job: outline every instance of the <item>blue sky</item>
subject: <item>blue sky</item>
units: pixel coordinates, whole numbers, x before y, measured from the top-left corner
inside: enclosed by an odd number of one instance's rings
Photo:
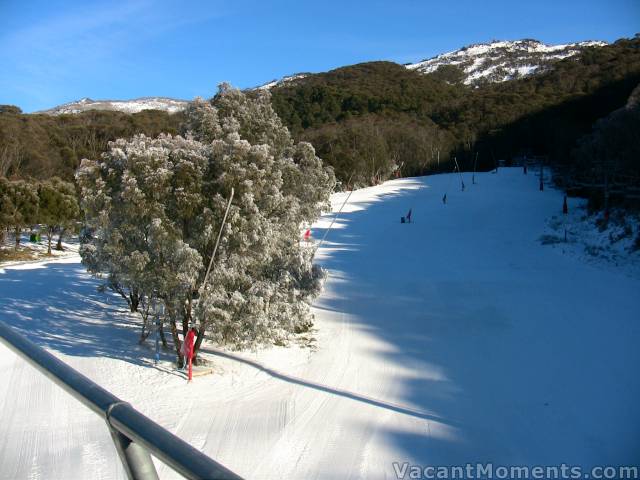
[[[413,62],[477,42],[533,38],[549,43],[563,43],[590,39],[612,41],[622,37],[633,37],[640,29],[640,0],[555,0],[511,1],[453,0],[427,1],[270,1],[172,1],[142,0],[120,1],[0,0],[0,104],[15,104],[28,113],[84,97],[99,99],[125,99],[143,96],[165,96],[190,99],[196,96],[211,96],[220,82],[227,81],[241,88],[256,86],[288,74],[305,71],[318,72],[349,64],[374,60],[390,60],[400,63]]]

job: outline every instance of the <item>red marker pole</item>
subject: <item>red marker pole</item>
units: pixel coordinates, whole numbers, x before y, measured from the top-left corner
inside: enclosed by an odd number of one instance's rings
[[[192,381],[192,363],[194,346],[195,334],[193,327],[189,331],[185,340],[187,347],[188,371],[188,381]]]

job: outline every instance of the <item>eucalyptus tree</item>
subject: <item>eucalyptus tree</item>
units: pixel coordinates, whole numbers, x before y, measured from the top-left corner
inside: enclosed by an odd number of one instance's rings
[[[144,313],[154,296],[165,303],[178,360],[182,361],[179,325],[184,333],[191,325],[197,328],[196,354],[206,333],[213,340],[240,347],[254,343],[283,340],[291,332],[307,328],[311,322],[309,302],[319,290],[322,271],[312,264],[311,253],[300,246],[300,227],[316,219],[328,202],[335,180],[332,170],[324,166],[309,143],[295,143],[272,108],[268,94],[247,94],[223,84],[216,96],[208,101],[197,99],[186,109],[183,136],[162,135],[154,139],[142,135],[113,142],[99,160],[83,160],[75,176],[81,189],[86,224],[92,233],[80,248],[83,260],[91,272],[104,276],[112,287],[130,299],[135,296]],[[211,263],[215,241],[222,228],[222,237],[212,269],[205,282],[206,267]],[[226,204],[233,188],[236,192],[227,221],[223,226]]]

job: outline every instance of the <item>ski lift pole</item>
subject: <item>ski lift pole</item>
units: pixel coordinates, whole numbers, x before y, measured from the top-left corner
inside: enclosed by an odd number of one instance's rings
[[[208,277],[212,268],[222,235],[234,196],[235,191],[233,187],[232,187],[223,218],[214,247],[202,285],[203,292],[207,287],[207,283]],[[195,338],[191,337],[190,342],[190,350],[188,354],[188,365],[189,369],[188,378],[190,382],[192,378],[192,359],[195,346]],[[184,333],[186,342],[188,336],[193,333],[193,329],[195,329],[195,318],[192,317],[189,323],[188,332]],[[192,283],[192,289],[195,287]]]
[[[210,273],[222,234],[231,205],[234,195],[234,189],[232,186],[231,192],[222,222],[210,260],[205,276],[203,280],[203,286],[205,289],[207,284],[206,282]]]
[[[334,223],[340,214],[347,203],[350,197],[353,192],[353,190],[351,190],[347,196],[345,200],[336,214],[332,220],[329,226],[325,232],[322,238],[314,250],[314,256],[317,251],[321,246],[325,240]]]

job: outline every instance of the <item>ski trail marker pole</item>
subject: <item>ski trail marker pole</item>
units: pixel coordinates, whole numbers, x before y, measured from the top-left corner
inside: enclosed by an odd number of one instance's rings
[[[473,171],[472,180],[472,184],[475,184],[475,175],[477,162],[478,156],[478,152],[476,152],[476,156],[475,157]]]
[[[187,355],[188,365],[188,381],[191,382],[193,377],[192,373],[193,373],[192,369],[193,357],[194,346],[195,336],[195,328],[190,328],[184,340],[185,344],[185,350]]]
[[[460,177],[461,183],[461,190],[464,191],[465,189],[465,187],[463,179],[462,174],[457,161],[457,157],[454,156],[454,161],[456,165]]]
[[[451,181],[456,170],[456,168],[454,165],[452,172],[453,173],[449,175],[449,179],[446,187],[445,192],[442,199],[444,205],[445,203],[446,205],[447,199],[448,190],[450,187]]]

